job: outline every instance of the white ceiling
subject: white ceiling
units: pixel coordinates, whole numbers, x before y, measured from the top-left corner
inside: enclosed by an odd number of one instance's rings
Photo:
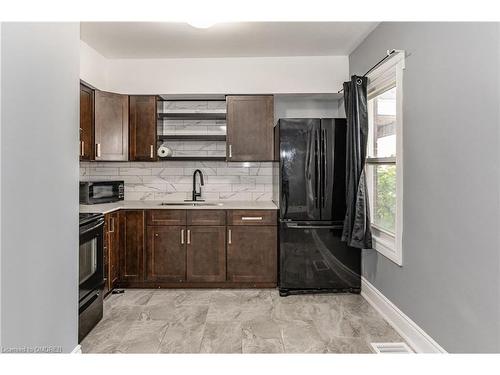
[[[292,56],[323,56],[348,55],[378,24],[374,22],[266,22],[220,23],[206,29],[197,29],[186,23],[158,22],[81,22],[81,39],[107,58],[182,58]]]

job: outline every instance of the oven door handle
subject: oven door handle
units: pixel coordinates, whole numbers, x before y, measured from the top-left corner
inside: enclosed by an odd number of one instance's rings
[[[79,310],[79,314],[80,314],[88,308],[99,296],[100,292],[98,290],[97,292],[86,297],[85,298],[84,300],[80,302]]]
[[[91,227],[87,228],[83,228],[83,231],[80,232],[80,235],[83,235],[88,233],[94,230],[99,228],[99,227],[103,226],[103,221],[100,220],[99,223]]]

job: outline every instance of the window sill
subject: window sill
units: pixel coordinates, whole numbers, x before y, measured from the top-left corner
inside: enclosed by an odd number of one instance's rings
[[[394,237],[383,238],[372,233],[373,239],[372,237],[373,243],[373,249],[379,253],[395,263],[399,266],[402,266],[402,259],[401,252],[396,247],[396,242]]]

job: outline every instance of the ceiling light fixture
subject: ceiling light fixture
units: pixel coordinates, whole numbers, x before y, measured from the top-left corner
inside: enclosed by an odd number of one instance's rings
[[[217,23],[209,20],[201,20],[203,19],[199,20],[188,21],[188,24],[193,27],[203,29],[209,28]]]

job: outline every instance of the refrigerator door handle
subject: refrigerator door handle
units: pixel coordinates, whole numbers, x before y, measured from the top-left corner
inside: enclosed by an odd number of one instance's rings
[[[326,133],[325,129],[322,129],[322,150],[321,154],[322,168],[322,182],[321,201],[321,206],[324,207],[325,205],[325,197],[327,185],[327,165],[326,160],[327,150],[327,146]]]
[[[316,133],[315,142],[315,198],[314,196],[315,202],[315,207],[319,209],[319,201],[321,194],[321,164],[320,145],[320,141],[319,132]]]
[[[298,225],[291,223],[293,224],[286,224],[286,228],[291,229],[343,229],[343,225]]]

